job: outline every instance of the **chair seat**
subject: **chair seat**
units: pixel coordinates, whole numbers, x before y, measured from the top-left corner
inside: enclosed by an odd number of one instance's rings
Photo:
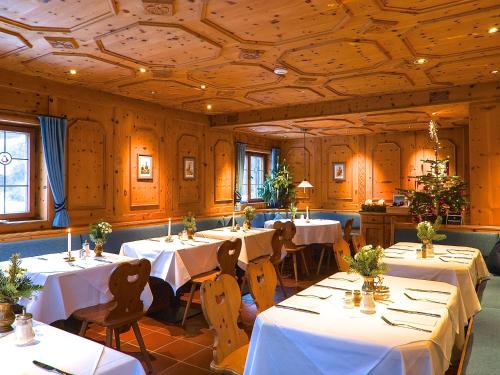
[[[125,319],[106,320],[106,318],[110,312],[116,307],[116,302],[112,301],[107,303],[92,306],[80,309],[74,312],[73,315],[76,319],[93,323],[106,327],[117,326],[131,322],[131,321],[140,319],[144,313],[141,311],[129,316]]]
[[[294,253],[299,252],[305,249],[307,247],[304,245],[300,246],[298,246],[294,248],[285,248],[285,251],[288,253]]]
[[[212,271],[195,276],[190,280],[193,281],[191,282],[200,284],[206,281],[208,281],[215,280],[220,273],[221,272],[217,270],[213,270],[215,271]]]
[[[220,372],[231,373],[237,375],[241,375],[243,374],[249,347],[249,343],[241,347],[230,354],[225,358],[217,365],[213,360],[210,366],[213,371]]]

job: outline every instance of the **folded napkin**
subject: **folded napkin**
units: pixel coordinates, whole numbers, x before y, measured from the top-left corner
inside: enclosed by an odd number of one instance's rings
[[[328,279],[333,280],[339,280],[348,281],[352,282],[360,280],[360,275],[356,274],[340,273],[342,274],[335,274],[329,277]]]
[[[422,300],[426,300],[435,301],[441,303],[447,303],[449,299],[450,295],[440,293],[428,292],[421,292],[406,290],[405,293],[411,297],[415,299]],[[419,301],[414,301],[417,302],[421,302]]]
[[[321,298],[327,298],[331,296],[332,294],[332,290],[327,288],[315,287],[314,285],[296,294],[299,295],[312,295],[317,296]]]
[[[382,315],[390,321],[397,324],[406,324],[420,328],[431,330],[435,327],[437,323],[440,318],[423,315],[411,314],[395,311],[390,310],[386,310]]]
[[[279,303],[279,305],[287,307],[307,310],[318,313],[320,313],[322,300],[318,299],[310,298],[306,298],[295,296],[293,296]]]

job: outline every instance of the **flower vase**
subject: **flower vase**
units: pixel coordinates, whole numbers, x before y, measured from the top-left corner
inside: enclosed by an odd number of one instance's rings
[[[249,220],[245,220],[244,223],[244,229],[246,230],[250,230],[251,228],[251,221]]]
[[[188,240],[189,239],[193,239],[194,235],[194,230],[192,228],[188,228],[187,231]]]
[[[3,333],[8,332],[13,330],[12,324],[13,324],[15,320],[15,316],[12,310],[12,304],[8,303],[0,303],[0,333]]]
[[[374,292],[375,290],[375,278],[371,276],[363,276],[364,282],[362,286],[362,290],[365,291],[370,292]]]
[[[95,257],[102,257],[103,249],[103,244],[98,242],[96,244],[95,242],[94,254],[95,252]]]

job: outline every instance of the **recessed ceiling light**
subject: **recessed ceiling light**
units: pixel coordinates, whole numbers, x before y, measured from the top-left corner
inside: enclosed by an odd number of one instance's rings
[[[157,93],[155,91],[151,91],[151,94],[155,95],[153,94]]]
[[[139,67],[139,71],[142,73],[145,73],[146,72],[146,68],[142,67],[140,69]]]
[[[497,74],[498,72],[498,70],[492,70],[491,73],[493,74]]]
[[[69,72],[71,75],[76,75],[77,73],[78,72],[74,69],[70,69]]]
[[[207,85],[204,84],[200,85],[200,88],[204,90],[205,88],[206,90],[206,86]]]
[[[492,27],[488,29],[488,33],[490,33],[490,34],[498,32],[498,27],[494,26],[495,27]]]
[[[432,112],[432,116],[434,116],[438,114],[438,112]]]
[[[414,64],[420,65],[424,64],[428,62],[428,60],[424,58],[417,58],[414,60]]]
[[[274,69],[274,73],[278,75],[284,75],[288,73],[288,70],[286,68],[282,67],[275,67]]]
[[[206,107],[207,110],[211,110],[212,109],[212,105],[211,104],[207,104]]]

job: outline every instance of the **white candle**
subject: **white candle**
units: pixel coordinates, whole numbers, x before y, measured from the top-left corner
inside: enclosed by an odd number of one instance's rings
[[[171,218],[168,218],[168,237],[171,237]]]
[[[72,229],[68,228],[67,233],[67,245],[68,257],[71,257],[71,230]]]
[[[232,217],[232,227],[235,227],[235,213],[233,210]]]
[[[309,219],[309,208],[310,207],[306,206],[306,219]]]

